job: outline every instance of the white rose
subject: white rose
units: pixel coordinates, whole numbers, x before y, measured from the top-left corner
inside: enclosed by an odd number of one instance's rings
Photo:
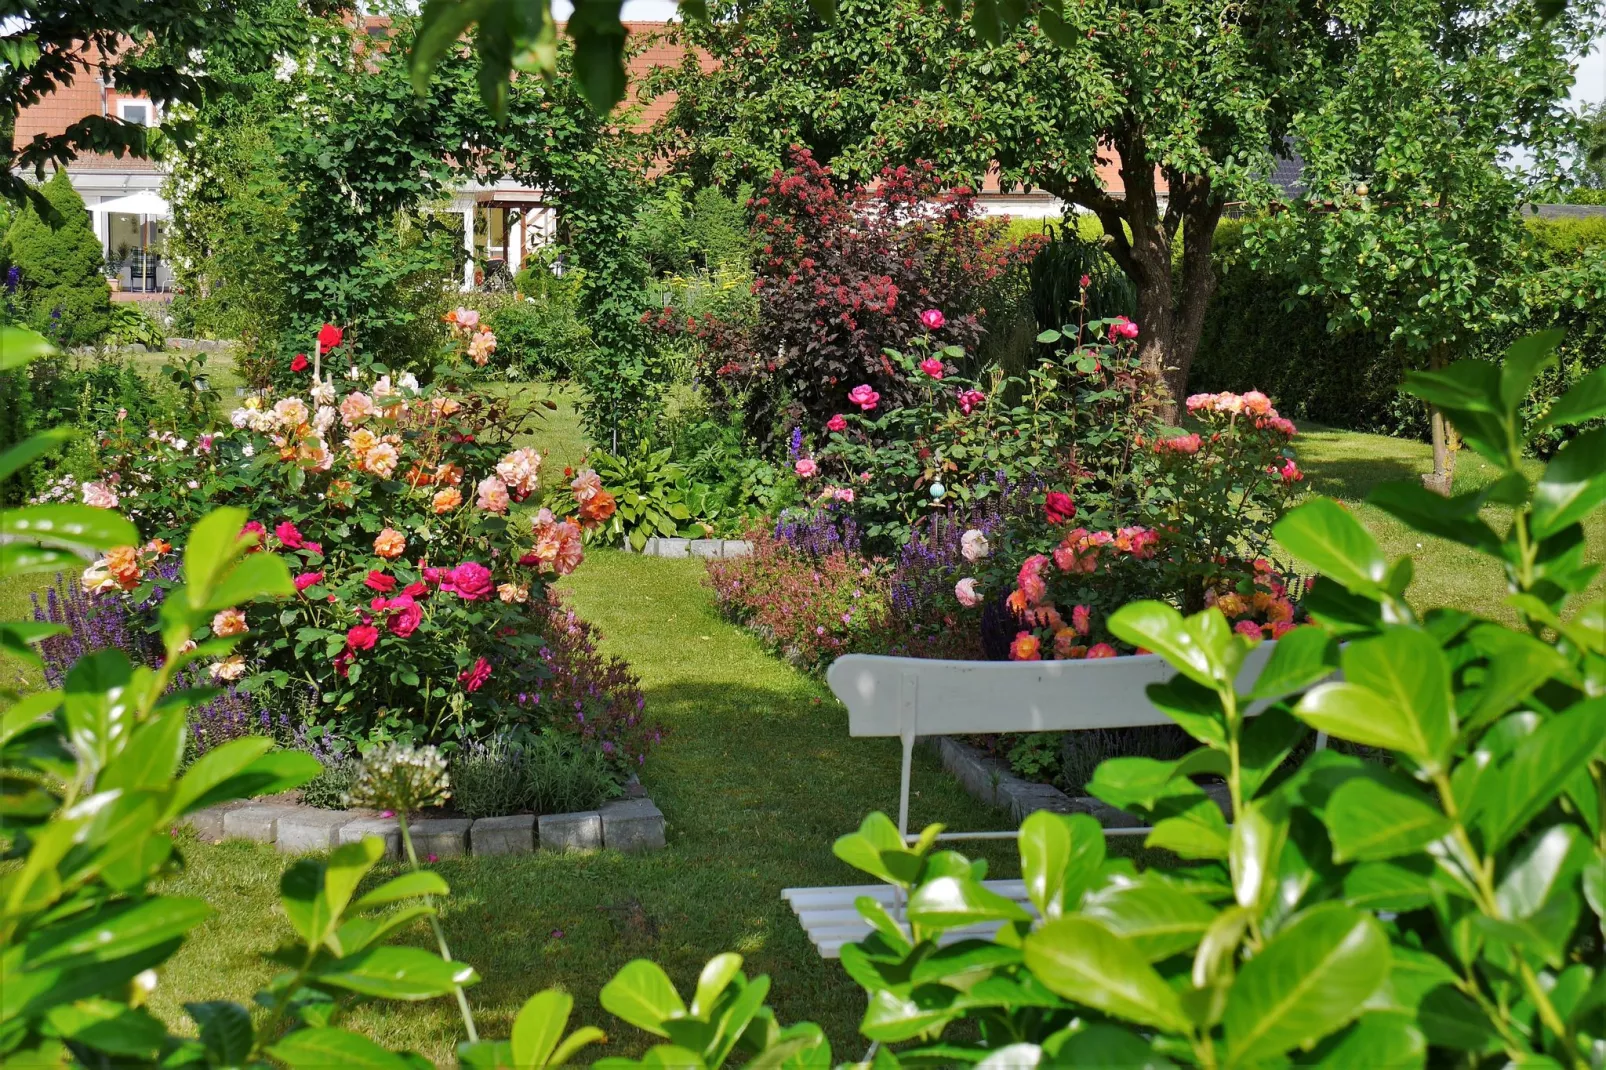
[[[963,534],[961,541],[961,552],[968,561],[975,562],[988,556],[990,548],[987,538],[979,529],[970,529]]]

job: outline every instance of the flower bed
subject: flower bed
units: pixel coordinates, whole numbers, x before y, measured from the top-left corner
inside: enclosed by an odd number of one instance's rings
[[[279,707],[296,706],[298,729],[360,745],[389,738],[460,746],[474,740],[521,747],[544,733],[558,733],[595,749],[620,772],[640,766],[657,733],[644,719],[640,691],[626,665],[597,655],[592,630],[550,595],[549,583],[582,565],[584,533],[606,523],[616,507],[593,471],[568,473],[551,488],[541,452],[514,442],[538,417],[537,406],[476,390],[450,361],[432,384],[355,363],[336,374],[341,339],[333,329],[320,339],[322,363],[292,362],[299,390],[251,395],[219,427],[137,433],[120,420],[99,437],[103,475],[83,488],[86,503],[124,509],[151,539],[143,546],[112,549],[83,574],[83,589],[97,600],[122,601],[139,628],[152,628],[166,591],[177,584],[175,541],[206,508],[241,505],[251,518],[240,537],[289,561],[299,596],[293,604],[220,608],[197,641],[244,636],[233,652],[210,663],[212,680]],[[496,343],[467,309],[450,318],[461,362],[480,363]],[[218,737],[236,729],[201,718],[200,729]]]

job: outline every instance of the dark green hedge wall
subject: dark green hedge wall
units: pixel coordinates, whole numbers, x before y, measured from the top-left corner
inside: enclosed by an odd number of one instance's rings
[[[1317,301],[1299,296],[1295,280],[1251,268],[1241,246],[1242,222],[1226,221],[1218,231],[1215,252],[1222,283],[1210,309],[1190,379],[1190,391],[1259,389],[1274,398],[1281,411],[1292,417],[1350,429],[1419,436],[1426,432],[1426,415],[1421,406],[1397,391],[1407,365],[1387,340],[1372,332],[1328,333],[1326,309]],[[1493,360],[1515,336],[1558,325],[1567,330],[1560,367],[1537,382],[1527,409],[1537,416],[1573,382],[1606,361],[1606,217],[1528,220],[1522,274],[1513,308],[1515,323],[1491,335],[1481,355]]]

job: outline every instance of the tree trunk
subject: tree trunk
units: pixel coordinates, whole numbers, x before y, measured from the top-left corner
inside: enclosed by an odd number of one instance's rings
[[[1188,376],[1199,345],[1205,314],[1217,284],[1211,257],[1214,236],[1224,205],[1206,177],[1167,173],[1168,190],[1165,211],[1161,213],[1154,166],[1140,132],[1131,132],[1118,140],[1125,194],[1118,199],[1092,183],[1079,181],[1051,191],[1096,213],[1105,231],[1106,249],[1136,287],[1139,354],[1145,368],[1158,377],[1166,388],[1161,417],[1175,424],[1187,389]],[[1179,264],[1173,261],[1173,242],[1180,235],[1182,246]]]
[[[1454,456],[1451,439],[1453,433],[1440,409],[1430,404],[1430,422],[1434,468],[1432,472],[1421,477],[1424,487],[1446,497],[1450,496],[1453,484]],[[1430,368],[1435,371],[1442,369],[1446,364],[1444,346],[1441,342],[1433,347],[1430,357]]]

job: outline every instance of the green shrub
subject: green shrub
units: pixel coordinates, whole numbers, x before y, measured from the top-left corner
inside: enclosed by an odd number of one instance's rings
[[[154,317],[134,302],[116,302],[111,307],[110,327],[105,339],[108,344],[122,346],[141,344],[149,351],[156,352],[165,348],[166,334],[164,327]]]
[[[99,341],[113,323],[110,293],[104,273],[104,257],[99,239],[93,234],[84,202],[73,188],[65,170],[60,170],[41,190],[60,217],[53,227],[30,201],[18,214],[8,230],[11,262],[21,271],[20,295],[29,325],[61,345],[85,345]]]
[[[359,762],[352,760],[332,762],[324,765],[319,773],[300,788],[301,801],[306,805],[322,809],[339,810],[346,808],[346,797],[356,777]]]
[[[622,794],[619,776],[596,748],[542,734],[517,744],[498,739],[486,744],[472,743],[451,759],[452,805],[467,817],[476,818],[523,813],[551,814],[593,810],[606,800]]]
[[[509,379],[570,380],[595,349],[590,329],[578,315],[574,286],[560,283],[546,288],[545,295],[514,299],[489,311],[485,320],[497,337],[496,362]]]

